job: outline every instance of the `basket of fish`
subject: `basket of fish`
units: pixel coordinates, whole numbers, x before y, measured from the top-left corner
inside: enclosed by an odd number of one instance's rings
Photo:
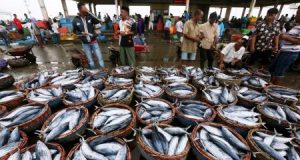
[[[107,87],[129,87],[133,86],[134,82],[134,80],[133,79],[125,78],[120,78],[112,76],[111,76],[106,80],[105,85]]]
[[[193,76],[201,74],[200,75],[204,74],[203,73],[203,72],[201,68],[200,67],[190,66],[183,66],[181,70],[181,74],[184,75],[186,75],[192,78]]]
[[[79,83],[82,79],[83,72],[82,71],[78,69],[79,70],[69,70],[62,73],[61,75],[54,78],[48,83],[51,85],[59,85],[63,87],[63,89],[67,89],[74,88],[74,85],[72,84]]]
[[[255,90],[260,91],[260,92],[264,90],[264,86],[265,87],[270,84],[263,79],[259,77],[253,76],[246,76],[242,78],[242,85]]]
[[[269,71],[267,70],[262,69],[258,69],[254,71],[253,74],[255,76],[260,77],[265,80],[265,81],[270,82],[271,78],[271,75]]]
[[[82,107],[72,107],[64,109],[61,110],[55,113],[45,121],[40,131],[38,131],[40,136],[43,141],[48,142],[55,141],[61,143],[71,142],[72,141],[78,138],[78,135],[83,134],[87,126],[89,119],[89,113],[87,108],[80,106]]]
[[[161,124],[170,124],[175,116],[175,110],[172,104],[164,99],[152,98],[153,99],[149,99],[145,100],[138,104],[137,105],[136,109],[137,117],[138,120],[141,124],[146,125],[153,124],[151,123],[157,122]]]
[[[204,90],[202,90],[202,95],[201,99],[205,102],[213,106],[222,105],[233,105],[237,103],[238,99],[236,93],[237,92],[233,90],[235,89],[231,89],[225,86],[226,87],[214,87],[208,88]]]
[[[80,144],[76,144],[71,150],[68,154],[66,160],[82,160],[84,159],[89,160],[93,159],[94,160],[131,160],[131,153],[130,149],[124,140],[123,140],[119,138],[107,136],[94,136],[96,137],[91,137],[85,140],[82,137]]]
[[[108,104],[117,103],[123,104],[130,105],[131,101],[132,101],[134,89],[133,89],[129,87],[108,87],[101,91],[100,92],[97,98],[99,104],[103,106]]]
[[[45,71],[26,78],[16,83],[16,88],[21,91],[25,91],[32,90],[38,88],[47,86],[52,79],[60,75],[58,73],[54,71]]]
[[[288,88],[281,86],[274,85],[270,85],[266,87],[265,86],[265,91],[269,97],[269,100],[279,103],[284,104],[291,106],[295,106],[299,100],[300,95],[300,91]]]
[[[268,96],[264,93],[262,93],[258,91],[251,89],[247,87],[242,87],[237,89],[238,104],[243,105],[243,106],[252,108],[263,102],[267,101],[268,100]]]
[[[63,104],[68,107],[79,106],[84,106],[88,108],[90,108],[94,106],[97,102],[97,97],[98,93],[94,87],[92,86],[83,86],[85,87],[81,87],[70,90],[67,90],[64,94]]]
[[[24,102],[25,97],[26,99],[26,95],[24,93],[16,91],[11,90],[9,91],[4,91],[0,92],[0,105],[6,106],[8,110],[11,110],[23,104]]]
[[[1,160],[5,160],[9,158],[13,153],[22,148],[25,147],[28,141],[28,138],[26,134],[22,131],[20,131],[18,127],[11,129],[10,130],[4,127],[0,128],[0,158]]]
[[[96,110],[92,116],[90,121],[90,125],[97,135],[104,135],[118,137],[125,137],[131,133],[132,133],[133,129],[136,125],[136,115],[135,111],[131,109],[132,108],[128,106],[123,104],[111,104],[104,106]]]
[[[176,115],[176,119],[182,124],[186,126],[195,126],[200,123],[209,121],[213,121],[216,116],[216,112],[212,106],[206,103],[200,101],[188,100],[183,100],[185,101],[180,101],[177,105],[175,109]]]
[[[300,151],[298,147],[296,148],[294,143],[292,143],[293,138],[284,137],[277,133],[274,133],[268,130],[262,129],[254,129],[249,131],[247,138],[248,143],[250,146],[255,158],[259,160],[283,160],[287,159],[290,160],[294,160],[299,159],[299,155]]]
[[[183,100],[191,100],[195,98],[197,94],[197,89],[193,86],[191,84],[185,83],[175,83],[177,82],[166,85],[165,90],[167,96],[169,100],[170,100],[174,102],[178,100],[180,101]]]
[[[231,159],[238,160],[242,159],[245,160],[251,160],[251,154],[250,149],[245,139],[240,135],[233,129],[227,126],[220,124],[206,122],[202,123],[195,127],[190,137],[192,145],[193,152],[196,156],[198,160],[207,159],[211,160],[216,159],[222,159],[227,160]]]
[[[77,88],[78,86],[82,87],[91,85],[92,86],[96,89],[101,90],[105,88],[105,84],[104,84],[106,79],[105,75],[102,75],[95,74],[91,75],[86,75],[84,79],[78,83],[77,82],[77,86],[75,85]]]
[[[135,68],[135,71],[136,75],[142,74],[147,75],[155,75],[156,73],[156,69],[152,67],[143,66],[139,66]]]
[[[164,83],[176,83],[174,82],[181,83],[188,83],[189,81],[189,77],[185,76],[187,77],[179,75],[178,75],[168,75],[162,78],[162,79]]]
[[[234,76],[238,77],[242,78],[240,77],[246,76],[250,76],[251,74],[252,73],[248,70],[244,68],[240,69],[228,68],[227,70],[226,68],[226,73],[227,73]]]
[[[138,83],[140,84],[135,84],[134,87],[134,95],[136,99],[140,101],[144,99],[159,98],[161,98],[162,97],[164,93],[164,88],[163,90],[160,86],[148,84]]]
[[[205,73],[209,75],[214,75],[218,73],[221,73],[223,71],[218,68],[213,67],[211,68],[206,68],[204,69],[204,73]]]
[[[27,66],[30,64],[30,61],[27,59],[23,57],[19,57],[21,58],[12,58],[7,60],[8,64],[11,68],[15,68]]]
[[[156,84],[161,83],[161,78],[157,75],[149,75],[139,74],[141,75],[137,75],[135,81],[136,83],[140,83],[141,82],[147,84]]]
[[[215,75],[215,76],[221,84],[233,86],[238,85],[239,87],[240,83],[241,85],[242,79],[236,76],[232,76],[222,73],[218,73],[216,74]]]
[[[42,125],[50,115],[51,114],[51,110],[50,109],[47,105],[36,103],[29,103],[31,104],[24,105],[17,108],[11,111],[4,115],[0,118],[0,125],[3,126],[10,128],[15,127],[19,127],[22,131],[29,132],[35,131],[37,129],[42,126]]]
[[[6,106],[0,105],[0,116],[1,116],[7,113],[7,109]]]
[[[182,160],[187,158],[191,146],[189,142],[188,133],[184,128],[176,127],[164,124],[151,124],[142,129],[137,133],[139,133],[136,138],[137,144],[140,151],[143,157],[147,160]]]
[[[112,69],[111,73],[111,76],[122,78],[134,78],[135,71],[134,67],[128,66],[117,66],[119,67],[114,67],[116,68]]]
[[[46,143],[46,144],[40,141],[37,141],[37,143],[31,146],[25,148],[20,151],[21,150],[19,150],[12,155],[10,156],[9,160],[24,160],[22,159],[29,160],[33,159],[48,160],[65,160],[66,154],[65,150],[64,149],[60,144],[54,143]]]
[[[41,103],[46,104],[52,109],[53,109],[60,105],[62,101],[63,96],[63,92],[61,86],[50,86],[46,87],[40,88],[30,91],[29,94],[27,96],[27,101],[30,103]]]
[[[229,126],[233,128],[239,133],[242,135],[246,135],[249,130],[251,129],[258,128],[262,127],[263,124],[260,113],[257,112],[252,109],[246,108],[248,107],[234,105],[231,105],[227,106],[221,106],[217,108],[217,114],[219,119],[224,123]]]
[[[160,67],[162,68],[158,68],[157,71],[157,75],[161,76],[159,77],[164,77],[168,75],[179,75],[180,73],[179,69],[175,67]]]
[[[12,75],[4,73],[0,73],[0,83],[1,81],[0,85],[0,89],[3,89],[11,87],[15,81],[14,77]]]
[[[257,110],[261,113],[263,121],[267,123],[265,124],[272,126],[272,127],[285,130],[287,128],[296,127],[300,127],[300,111],[294,108],[290,107],[286,105],[270,102],[265,102],[263,103],[262,103],[257,106]]]
[[[192,84],[197,88],[200,90],[202,90],[206,88],[207,86],[212,87],[216,87],[220,86],[220,84],[218,80],[212,75],[208,75],[200,74],[201,75],[197,75],[192,78]]]

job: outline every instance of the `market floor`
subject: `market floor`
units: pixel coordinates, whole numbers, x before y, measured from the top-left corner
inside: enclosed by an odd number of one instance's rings
[[[79,49],[83,49],[82,48],[79,42],[64,42],[62,45],[58,46],[50,44],[45,46],[44,48],[34,47],[32,51],[37,58],[37,64],[31,65],[25,67],[17,68],[9,68],[2,71],[12,74],[17,80],[22,78],[44,70],[55,70],[59,71],[76,68],[71,61],[71,57],[74,53],[72,49],[75,47]],[[136,53],[137,65],[156,66],[177,66],[181,64],[181,62],[177,60],[177,49],[176,44],[162,39],[162,33],[153,33],[146,35],[146,42],[150,47],[150,53]],[[300,73],[294,72],[289,72],[284,80],[285,84],[282,85],[294,88],[300,89],[300,83],[297,81],[300,77]],[[111,67],[112,65],[109,59],[109,46],[118,46],[117,41],[114,42],[100,43],[101,48],[106,66]],[[196,61],[190,63],[189,65],[199,66],[199,53]],[[13,57],[11,57],[0,53],[0,58],[8,59]]]

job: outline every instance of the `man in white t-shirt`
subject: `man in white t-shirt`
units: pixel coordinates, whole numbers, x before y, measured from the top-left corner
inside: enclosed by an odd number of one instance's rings
[[[52,27],[53,34],[52,35],[52,39],[54,44],[60,44],[60,34],[58,30],[59,29],[59,25],[57,20],[56,19],[55,17],[53,20],[53,24],[51,25]]]
[[[183,24],[182,19],[180,16],[178,20],[176,23],[176,28],[177,36],[179,40],[181,39],[184,25]]]
[[[241,60],[245,52],[245,46],[247,45],[249,37],[247,36],[245,36],[237,42],[227,44],[225,48],[221,51],[220,58],[220,63],[219,67],[220,69],[229,68],[241,68],[242,66]]]

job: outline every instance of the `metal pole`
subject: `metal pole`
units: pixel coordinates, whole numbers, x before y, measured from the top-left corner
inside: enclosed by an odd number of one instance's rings
[[[260,17],[263,9],[263,7],[261,5],[259,12],[258,17]]]
[[[64,13],[65,17],[69,16],[67,7],[66,0],[61,0]]]
[[[228,21],[229,21],[231,10],[231,6],[227,6],[225,17]]]
[[[276,18],[277,20],[279,18],[283,9],[284,5],[285,4],[281,4],[279,10],[279,11]]]
[[[249,15],[250,18],[252,15],[252,13],[256,3],[256,0],[252,0],[250,4]]]
[[[45,7],[44,0],[38,0],[42,13],[44,20],[48,20],[49,17],[47,11]]]
[[[96,5],[98,4],[93,3],[94,13],[96,16],[97,14]]]
[[[189,8],[190,0],[186,0],[186,11],[189,12]]]
[[[116,15],[119,15],[118,6],[118,0],[115,0],[116,13]]]
[[[241,17],[242,19],[245,15],[246,9],[246,7],[243,8],[242,17]]]
[[[222,6],[221,8],[219,17],[220,16],[221,17],[222,16],[223,8]]]
[[[88,3],[89,7],[89,11],[92,12],[93,12],[92,9],[92,3]]]
[[[122,8],[123,4],[123,0],[120,0],[120,5]]]

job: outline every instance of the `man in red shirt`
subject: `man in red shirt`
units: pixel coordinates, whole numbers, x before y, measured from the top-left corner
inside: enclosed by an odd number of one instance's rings
[[[22,22],[18,19],[16,14],[13,14],[14,17],[13,22],[16,26],[18,30],[19,33],[21,34],[25,33],[23,31]]]

